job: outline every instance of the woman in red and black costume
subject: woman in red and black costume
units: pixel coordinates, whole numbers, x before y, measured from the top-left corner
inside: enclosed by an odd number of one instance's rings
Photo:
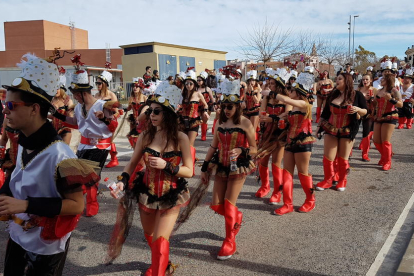
[[[66,93],[67,90],[65,86],[61,81],[60,87],[57,92],[52,101],[52,103],[55,108],[57,112],[65,116],[73,117],[73,110],[74,106],[72,100]],[[58,134],[62,137],[63,141],[69,145],[72,137],[71,128],[67,126],[60,120],[52,116],[48,118],[52,119],[52,123],[54,127]],[[67,78],[64,78],[65,83]]]
[[[126,195],[123,200],[129,200],[133,198],[137,199],[144,234],[152,253],[152,263],[150,268],[146,271],[145,275],[165,275],[169,262],[169,239],[181,207],[188,204],[190,196],[187,186],[187,182],[184,178],[192,177],[193,167],[188,136],[178,130],[176,108],[181,101],[181,89],[164,81],[158,86],[154,96],[149,100],[151,104],[147,112],[151,121],[147,130],[140,135],[130,161],[124,169],[122,175],[118,177],[118,187],[123,190],[127,185],[131,174],[141,158],[145,160],[146,168],[145,173],[138,173],[132,185],[126,189]],[[120,226],[118,221],[113,233],[111,243],[115,242],[115,248],[110,249],[109,254],[110,261],[112,261],[120,254],[120,250],[116,250],[116,246],[123,246],[118,243]],[[127,227],[131,227],[132,221],[129,221]],[[115,192],[111,192],[115,197]],[[126,236],[129,231],[125,231]]]
[[[391,138],[398,120],[398,113],[397,108],[401,108],[403,105],[400,92],[395,87],[395,78],[393,74],[387,74],[381,78],[381,83],[382,88],[378,90],[374,100],[375,109],[374,122],[374,134],[373,138],[375,146],[382,156],[378,164],[378,165],[382,166],[382,170],[386,171],[391,168],[392,149]]]
[[[286,96],[285,81],[289,80],[290,74],[284,69],[278,69],[278,71],[272,70],[268,72],[268,79],[266,83],[270,90],[269,95],[262,100],[260,112],[267,115],[260,115],[260,121],[265,123],[265,127],[258,150],[257,158],[260,158],[259,169],[260,178],[262,185],[254,196],[261,198],[267,195],[270,191],[269,171],[268,164],[271,156],[272,158],[272,163],[271,163],[274,186],[274,190],[268,204],[274,205],[280,202],[281,198],[281,192],[280,188],[283,182],[283,178],[282,161],[284,153],[284,147],[286,140],[286,130],[283,124],[285,124],[284,118],[285,119],[292,106],[288,105],[277,100],[276,97],[279,94]],[[277,75],[279,71],[281,76]],[[284,75],[286,79],[282,79]]]
[[[315,198],[312,177],[309,173],[309,164],[312,148],[312,144],[316,141],[312,134],[312,126],[311,122],[312,112],[312,105],[308,102],[312,95],[311,89],[314,83],[314,75],[305,69],[305,72],[299,75],[295,83],[292,84],[292,89],[288,91],[289,96],[278,94],[275,98],[281,102],[293,106],[292,110],[289,111],[287,120],[289,124],[287,131],[287,136],[283,161],[283,201],[284,205],[274,211],[274,215],[282,215],[293,212],[293,174],[296,165],[300,182],[306,197],[304,204],[297,210],[300,212],[309,212],[315,208]]]
[[[1,168],[5,174],[4,175],[4,180],[8,178],[8,177],[13,171],[16,165],[18,146],[18,139],[20,131],[12,128],[4,121],[3,129],[0,140],[0,163]],[[9,140],[9,147],[6,151],[6,146]],[[0,183],[0,189],[2,184]]]
[[[200,73],[201,74],[197,77],[197,81],[199,88],[198,86],[197,91],[201,92],[205,100],[208,105],[208,109],[207,113],[210,115],[214,110],[215,100],[212,90],[207,86],[207,83],[208,73],[204,71]],[[207,120],[202,122],[201,127],[201,141],[205,141],[208,127],[207,123],[208,119]]]
[[[336,191],[344,191],[347,184],[347,176],[349,169],[349,156],[352,149],[354,140],[359,128],[359,119],[363,116],[367,114],[367,104],[364,96],[361,92],[353,90],[353,80],[351,75],[347,73],[340,73],[337,78],[336,83],[336,87],[328,99],[321,116],[321,120],[317,132],[318,138],[322,138],[322,132],[325,132],[324,139],[324,156],[323,160],[324,176],[324,180],[318,183],[316,189],[320,191],[331,188],[334,180],[335,172],[334,162],[337,157],[338,165],[338,183],[336,186]]]
[[[372,116],[374,113],[374,106],[373,104],[374,96],[377,92],[377,89],[372,86],[371,74],[364,74],[362,78],[361,82],[358,87],[358,89],[364,96],[367,103],[367,114],[362,117],[362,123],[363,129],[362,140],[359,147],[362,151],[362,161],[366,162],[370,161],[368,154],[370,147],[371,139],[373,135],[373,120]]]
[[[191,150],[191,154],[193,159],[194,165],[196,158],[196,151],[194,147],[194,143],[200,126],[203,120],[207,121],[209,117],[208,112],[208,106],[202,94],[197,90],[198,86],[196,79],[196,73],[190,67],[186,75],[185,84],[184,88],[182,92],[183,100],[181,104],[181,107],[178,113],[179,114],[180,130],[187,134],[189,138]],[[200,107],[203,107],[202,114],[199,113]]]
[[[142,92],[145,87],[144,78],[134,78],[133,80],[134,82],[132,88],[132,92],[128,102],[128,106],[127,111],[133,110],[133,113],[129,115],[128,120],[130,124],[130,131],[127,136],[132,148],[134,148],[139,135],[145,128],[145,120],[144,122],[146,116],[143,115],[139,118],[141,114],[144,114],[147,108],[146,104],[147,98]]]
[[[316,119],[316,123],[319,123],[321,112],[323,109],[326,103],[326,101],[332,91],[334,86],[333,81],[329,78],[329,73],[326,69],[321,75],[320,73],[320,79],[316,86],[317,94],[317,102]]]
[[[117,99],[116,94],[109,90],[109,83],[110,83],[112,79],[112,75],[109,71],[104,71],[97,77],[97,81],[95,83],[97,87],[98,91],[94,96],[97,100],[98,99],[105,101],[112,101],[117,102]],[[110,168],[118,166],[119,163],[117,157],[117,152],[115,144],[112,139],[110,152],[111,160],[105,167]],[[120,116],[123,110],[119,110],[115,107],[114,119],[117,120]]]
[[[254,171],[255,166],[249,154],[256,154],[255,131],[250,121],[242,116],[242,112],[239,95],[240,84],[239,80],[231,81],[227,79],[220,84],[223,95],[221,97],[221,110],[218,123],[216,127],[214,137],[206,156],[201,171],[201,176],[203,183],[208,183],[210,173],[215,172],[215,176],[212,200],[211,209],[225,218],[225,225],[226,237],[218,254],[217,258],[220,260],[225,260],[231,257],[236,251],[236,247],[235,238],[239,231],[242,221],[243,214],[236,208],[236,203],[244,183],[247,175]]]
[[[247,117],[252,123],[256,131],[259,123],[259,115],[260,103],[262,98],[261,93],[261,88],[257,80],[257,70],[252,70],[247,73],[247,86],[244,95],[245,109],[242,114]],[[256,133],[256,140],[258,140],[258,133]]]

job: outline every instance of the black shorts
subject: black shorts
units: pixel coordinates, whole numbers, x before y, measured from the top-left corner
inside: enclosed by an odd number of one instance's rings
[[[312,152],[312,150],[313,144],[302,144],[304,145],[299,144],[297,145],[286,145],[285,147],[285,151],[288,151],[294,153],[308,152]]]

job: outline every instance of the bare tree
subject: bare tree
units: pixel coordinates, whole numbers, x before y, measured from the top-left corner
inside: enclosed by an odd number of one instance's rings
[[[320,34],[315,34],[313,31],[309,30],[303,30],[305,31],[300,31],[296,36],[294,43],[294,46],[291,53],[294,54],[299,54],[303,55],[303,60],[300,60],[304,63],[308,63],[310,58],[313,54],[317,55],[324,45],[324,40]]]
[[[239,52],[248,58],[258,61],[262,61],[265,65],[269,61],[278,59],[287,55],[291,52],[292,43],[291,38],[291,29],[284,31],[279,26],[275,26],[274,23],[270,24],[266,17],[266,19],[263,25],[257,24],[250,29],[252,30],[247,30],[247,34],[239,34],[243,45],[239,45]]]
[[[318,53],[320,58],[321,58],[321,61],[325,62],[330,65],[334,64],[336,62],[340,63],[345,52],[345,45],[343,42],[339,41],[335,41],[330,38],[326,38],[328,39],[325,39],[323,45],[320,49]]]

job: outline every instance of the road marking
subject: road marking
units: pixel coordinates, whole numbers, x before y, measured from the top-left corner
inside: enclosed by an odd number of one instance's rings
[[[367,276],[375,276],[378,272],[393,244],[407,217],[409,212],[413,205],[414,201],[414,195],[413,193],[410,199],[400,215],[388,237],[378,254],[375,260],[368,271],[366,275]]]

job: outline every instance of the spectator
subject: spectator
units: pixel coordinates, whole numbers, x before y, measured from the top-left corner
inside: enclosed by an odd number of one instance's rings
[[[155,82],[160,79],[158,70],[154,70],[153,73],[152,82]]]
[[[259,82],[264,82],[266,79],[266,75],[265,71],[261,71],[261,73],[259,77]]]
[[[152,80],[151,74],[152,70],[153,69],[149,66],[146,67],[146,72],[143,76],[144,82],[146,84],[150,81]]]
[[[337,70],[337,75],[338,77],[340,73],[341,73],[343,69],[341,67],[338,72]]]

